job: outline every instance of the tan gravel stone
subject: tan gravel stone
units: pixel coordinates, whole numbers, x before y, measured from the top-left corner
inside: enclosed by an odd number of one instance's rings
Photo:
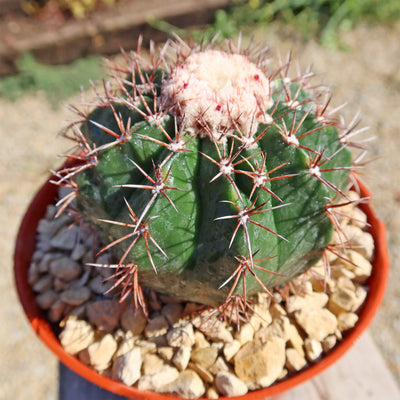
[[[85,349],[94,342],[94,332],[90,324],[83,320],[79,320],[71,317],[66,320],[64,328],[60,334],[60,341],[66,352],[74,355]]]
[[[146,375],[141,377],[138,382],[138,386],[139,390],[152,391],[162,392],[166,389],[167,385],[171,383],[176,380],[179,376],[179,371],[175,368],[167,364],[163,364],[163,366],[155,373],[151,375]]]
[[[335,332],[337,328],[337,320],[334,314],[332,314],[329,310],[325,309],[311,308],[313,309],[306,309],[295,312],[295,317],[298,324],[302,327],[309,337],[318,341],[322,341],[325,337]]]
[[[90,363],[97,371],[102,371],[109,367],[111,363],[112,358],[116,351],[118,347],[117,342],[111,334],[106,334],[102,339],[98,341],[91,344],[88,348],[88,354],[90,359]]]
[[[345,312],[347,313],[342,313],[338,315],[338,327],[341,332],[343,332],[354,327],[357,322],[359,318],[357,314],[350,312]]]
[[[306,338],[304,342],[307,357],[310,361],[314,361],[319,358],[323,350],[321,343],[319,341],[312,339]]]
[[[267,341],[271,337],[278,337],[282,339],[286,342],[289,338],[289,330],[290,322],[288,317],[281,317],[273,319],[271,324],[259,330],[255,335],[255,340]]]
[[[167,342],[169,346],[174,347],[179,347],[183,346],[187,347],[191,347],[194,345],[195,341],[193,325],[187,321],[183,321],[182,323],[169,330],[166,336]]]
[[[195,330],[194,333],[194,341],[195,339],[194,347],[197,348],[201,348],[210,347],[210,344],[205,337],[205,335],[201,332],[197,330]]]
[[[162,347],[158,347],[157,350],[158,354],[166,361],[171,361],[174,355],[174,348],[169,346],[160,346]]]
[[[192,324],[203,333],[204,333],[207,338],[213,341],[218,342],[229,342],[233,341],[233,337],[231,333],[223,323],[219,320],[215,318],[206,316],[199,316],[192,319]]]
[[[321,342],[323,349],[324,352],[328,352],[330,350],[336,345],[337,341],[337,339],[335,335],[329,335]]]
[[[237,396],[241,396],[247,393],[248,391],[247,385],[239,379],[233,374],[228,372],[221,372],[216,375],[215,381],[215,385],[219,393],[225,396],[232,397]]]
[[[266,387],[272,384],[280,375],[284,367],[286,358],[285,351],[285,343],[283,339],[275,337],[269,339],[264,343],[260,341],[255,341],[245,344],[242,348],[236,355],[234,359],[234,367],[237,377],[243,381],[247,385],[249,389],[256,389],[262,387]]]
[[[239,350],[241,347],[241,343],[237,340],[232,340],[234,341],[225,344],[223,349],[223,353],[225,357],[226,360],[229,361],[232,359]]]
[[[205,385],[200,377],[193,370],[187,370],[180,373],[177,379],[170,383],[164,388],[162,390],[163,393],[167,393],[171,395],[178,396],[184,398],[195,399],[201,397],[206,391]]]
[[[292,313],[300,309],[305,308],[311,308],[313,307],[318,308],[322,308],[328,303],[329,297],[326,293],[322,292],[313,292],[307,294],[303,296],[297,295],[299,296],[290,296],[286,303],[286,308],[288,313]]]
[[[198,349],[192,351],[191,356],[191,361],[207,369],[208,368],[213,365],[217,358],[218,354],[218,350],[214,347],[210,347],[206,348]]]
[[[236,331],[234,336],[236,340],[238,340],[241,345],[253,340],[254,336],[254,329],[250,323],[246,323],[242,325],[241,325],[239,330]]]
[[[206,397],[209,399],[214,399],[214,400],[219,398],[219,396],[218,391],[213,387],[211,387],[206,390]]]
[[[142,369],[143,375],[151,375],[157,373],[165,364],[162,358],[155,354],[148,353],[143,356],[143,360]]]
[[[191,348],[189,347],[181,346],[183,347],[178,348],[175,354],[172,359],[173,364],[176,366],[179,371],[182,371],[186,369],[189,363],[191,356]]]
[[[139,380],[141,376],[142,356],[139,348],[133,348],[132,350],[116,358],[113,365],[112,372],[112,378],[115,380],[121,381],[128,386],[131,386]]]
[[[285,365],[288,370],[292,372],[295,372],[300,370],[304,367],[306,366],[307,362],[304,356],[299,353],[296,349],[292,348],[288,348],[287,350],[286,348],[286,360]]]
[[[204,367],[200,365],[190,361],[188,365],[188,368],[194,371],[201,377],[204,382],[208,383],[212,383],[214,379],[214,378],[210,371],[209,371]]]
[[[211,374],[215,375],[220,372],[227,372],[231,370],[225,361],[224,358],[220,356],[219,358],[218,356],[214,364],[208,369]]]

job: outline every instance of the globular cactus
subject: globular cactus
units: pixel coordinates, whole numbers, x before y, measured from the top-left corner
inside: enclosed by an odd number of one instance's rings
[[[133,291],[135,302],[143,304],[142,286],[186,300],[227,309],[233,304],[245,311],[251,294],[285,284],[304,272],[327,252],[334,228],[339,229],[335,215],[336,206],[350,202],[345,193],[353,166],[348,132],[328,113],[329,95],[309,85],[310,72],[291,79],[288,75],[289,63],[281,64],[276,71],[271,71],[264,52],[254,55],[242,51],[230,43],[222,50],[189,46],[179,41],[162,48],[157,59],[152,50],[149,63],[144,63],[139,51],[125,56],[127,66],[111,65],[112,80],[104,85],[104,94],[97,94],[96,101],[88,106],[88,111],[77,110],[81,120],[71,124],[69,131],[80,149],[72,157],[78,161],[58,172],[58,184],[74,189],[61,203],[63,208],[74,203],[84,220],[93,225],[107,243],[102,251],[111,251],[115,259],[114,270],[115,285],[122,285],[124,296]],[[173,61],[167,62],[171,48],[175,52]]]

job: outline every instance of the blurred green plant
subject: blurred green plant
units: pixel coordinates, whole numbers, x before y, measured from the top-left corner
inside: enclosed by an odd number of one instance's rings
[[[190,30],[190,35],[197,40],[208,40],[219,33],[219,40],[234,36],[241,31],[245,32],[257,26],[265,26],[274,21],[280,21],[291,26],[299,31],[306,40],[316,38],[323,44],[330,47],[340,47],[340,34],[344,31],[351,29],[363,20],[374,23],[388,23],[400,17],[400,0],[394,0],[233,0],[231,6],[226,10],[218,10],[215,15],[214,22],[203,29]],[[174,32],[183,36],[185,32],[164,22],[154,21],[150,24],[163,31]]]
[[[9,100],[15,101],[27,92],[41,91],[45,93],[46,97],[53,106],[57,107],[62,100],[66,99],[81,89],[86,89],[90,86],[89,79],[98,80],[104,76],[104,70],[101,64],[99,56],[92,56],[78,60],[68,65],[45,65],[37,62],[30,53],[25,53],[15,62],[18,69],[18,74],[14,76],[8,76],[0,79],[0,96]]]

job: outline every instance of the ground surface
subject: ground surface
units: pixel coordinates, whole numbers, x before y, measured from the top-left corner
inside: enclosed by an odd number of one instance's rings
[[[349,102],[344,113],[349,121],[357,111],[361,112],[362,126],[370,126],[370,135],[375,135],[376,139],[370,146],[370,158],[377,158],[364,169],[364,179],[374,194],[373,202],[380,218],[387,224],[389,249],[392,267],[387,294],[382,307],[371,328],[371,333],[391,370],[400,385],[400,349],[398,345],[400,336],[400,288],[397,284],[400,280],[400,163],[397,151],[400,147],[400,120],[399,116],[400,100],[400,24],[394,27],[359,27],[344,38],[351,48],[349,52],[332,51],[321,47],[312,42],[305,44],[293,37],[283,28],[266,33],[255,35],[259,42],[271,45],[273,49],[279,44],[285,51],[291,49],[303,70],[311,64],[318,76],[316,81],[334,85],[334,105]],[[9,103],[0,99],[0,135],[2,144],[0,148],[1,171],[0,180],[0,242],[2,278],[0,282],[0,358],[0,400],[48,400],[57,398],[58,382],[57,360],[35,336],[28,324],[16,297],[13,280],[12,261],[14,242],[20,220],[33,194],[48,176],[48,170],[60,164],[54,155],[66,151],[70,144],[55,135],[72,115],[65,107],[54,110],[41,94],[24,97],[16,103]],[[78,95],[70,101],[80,100]]]

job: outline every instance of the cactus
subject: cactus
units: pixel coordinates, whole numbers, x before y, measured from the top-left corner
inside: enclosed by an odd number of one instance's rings
[[[73,207],[86,222],[90,223],[107,243],[101,252],[111,251],[116,262],[109,268],[114,268],[115,287],[121,285],[123,298],[133,292],[136,304],[144,305],[142,286],[187,300],[225,309],[234,304],[243,311],[247,310],[250,296],[260,291],[270,292],[271,288],[284,285],[308,269],[329,250],[333,231],[340,230],[335,214],[337,207],[350,201],[345,193],[353,167],[348,129],[331,117],[333,113],[328,111],[329,93],[315,89],[310,84],[311,72],[290,79],[288,62],[271,71],[264,51],[254,54],[242,51],[229,42],[226,50],[196,46],[192,48],[179,41],[162,48],[158,57],[151,51],[149,64],[143,61],[139,50],[125,55],[126,67],[110,62],[112,79],[104,85],[104,94],[97,93],[96,99],[85,111],[75,108],[80,118],[65,132],[76,142],[78,150],[70,157],[77,162],[57,172],[57,184],[73,189],[71,193],[60,201],[61,209]],[[171,49],[175,52],[172,62],[167,62]]]

